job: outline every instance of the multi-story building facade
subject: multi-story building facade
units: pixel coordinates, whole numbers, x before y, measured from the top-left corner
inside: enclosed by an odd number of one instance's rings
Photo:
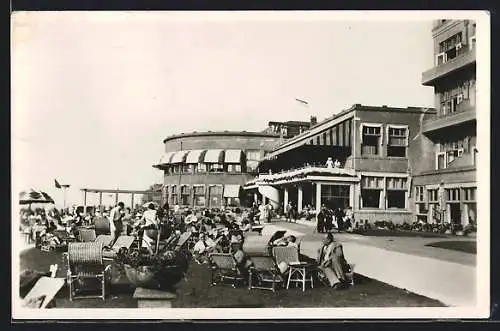
[[[422,74],[422,85],[434,87],[436,114],[422,121],[422,133],[419,138],[423,153],[412,165],[415,193],[414,205],[416,218],[428,222],[449,222],[465,224],[470,220],[476,221],[476,161],[477,157],[476,138],[476,59],[475,22],[468,20],[438,20],[433,23],[432,35],[434,43],[434,66]]]
[[[411,164],[417,162],[421,154],[421,144],[418,138],[421,133],[422,121],[434,115],[434,110],[415,107],[399,108],[383,106],[379,107],[357,104],[313,126],[308,130],[288,140],[276,148],[259,165],[259,176],[248,182],[243,188],[247,191],[252,192],[260,199],[269,201],[278,208],[287,205],[290,200],[301,211],[304,206],[309,205],[316,209],[323,204],[335,208],[351,207],[357,220],[391,220],[395,222],[410,222],[413,217],[411,198]],[[340,162],[340,167],[326,167],[325,163],[329,157]]]
[[[176,205],[203,208],[220,208],[224,206],[238,206],[245,203],[245,198],[242,194],[241,186],[255,175],[259,160],[276,147],[280,141],[279,135],[259,132],[197,132],[180,134],[168,137],[164,140],[165,152],[158,163],[154,167],[164,171],[163,201],[168,201],[170,205]]]

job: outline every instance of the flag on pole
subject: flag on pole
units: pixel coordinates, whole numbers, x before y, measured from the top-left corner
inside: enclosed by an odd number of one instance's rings
[[[55,179],[54,178],[55,186],[55,187],[59,189],[62,188],[61,184]]]

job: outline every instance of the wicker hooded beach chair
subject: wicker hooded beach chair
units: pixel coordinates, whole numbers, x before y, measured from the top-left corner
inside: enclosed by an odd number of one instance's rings
[[[236,287],[238,282],[242,282],[245,280],[243,276],[237,267],[237,263],[235,259],[232,254],[222,253],[211,253],[209,257],[211,264],[211,285],[224,284],[225,280],[231,280],[231,286]]]
[[[89,229],[80,227],[79,229],[78,227],[78,241],[81,242],[94,242],[96,239],[96,231],[93,229]]]
[[[106,287],[105,285],[106,281],[106,270],[103,261],[103,247],[102,243],[93,243],[69,243],[68,247],[67,260],[68,267],[67,270],[67,281],[69,288],[69,296],[70,300],[78,298],[100,298],[105,299]],[[101,291],[99,295],[79,295],[80,292],[88,292],[85,290],[89,290],[89,280],[97,280]]]

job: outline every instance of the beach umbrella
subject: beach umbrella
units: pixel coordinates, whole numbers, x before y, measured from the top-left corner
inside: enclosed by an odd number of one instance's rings
[[[41,203],[43,204],[50,203],[54,204],[54,200],[46,193],[42,191],[38,191],[32,189],[28,191],[24,191],[20,193],[19,202],[22,205],[37,203]]]

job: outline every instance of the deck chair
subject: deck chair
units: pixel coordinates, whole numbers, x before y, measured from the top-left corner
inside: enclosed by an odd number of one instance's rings
[[[103,247],[107,247],[112,243],[113,237],[110,235],[104,235],[100,234],[102,235],[98,235],[94,242],[98,243],[102,243],[103,245]]]
[[[81,242],[94,242],[96,239],[96,233],[94,229],[80,228],[78,228],[78,241]]]
[[[192,234],[191,232],[184,232],[180,237],[176,245],[175,250],[178,251],[182,249],[188,245],[185,244],[187,244]]]
[[[310,283],[312,288],[314,287],[313,278],[313,274],[312,269],[317,267],[315,265],[305,262],[301,262],[299,259],[299,250],[297,247],[287,246],[282,247],[273,247],[273,255],[279,267],[281,272],[288,271],[286,288],[289,289],[290,283],[301,284],[304,292],[305,290],[305,285],[306,281]]]
[[[209,259],[211,263],[211,286],[220,284],[224,284],[224,280],[232,280],[231,284],[234,289],[238,282],[242,282],[245,280],[243,276],[237,267],[237,263],[232,254],[222,253],[213,253],[209,255]]]
[[[67,281],[69,288],[69,299],[71,300],[79,298],[100,298],[105,299],[106,287],[105,285],[106,281],[106,270],[103,261],[103,247],[102,243],[90,243],[71,243],[68,245],[67,262]],[[88,280],[97,280],[101,288],[101,292],[100,295],[79,295],[79,292],[83,292],[88,289]]]
[[[23,298],[23,306],[27,308],[49,308],[49,305],[60,290],[61,290],[65,283],[65,279],[63,278],[41,277],[27,295]]]
[[[283,278],[275,260],[270,256],[252,256],[251,260],[253,264],[250,268],[249,283],[249,289],[263,289],[270,290],[274,292],[276,291],[276,285],[283,284]],[[270,284],[270,286],[266,286],[266,284]]]
[[[120,248],[125,248],[130,249],[130,248],[133,244],[135,240],[135,236],[127,236],[123,235],[118,237],[112,247],[108,249],[104,249],[103,252],[103,257],[106,259],[111,259],[115,258]]]

